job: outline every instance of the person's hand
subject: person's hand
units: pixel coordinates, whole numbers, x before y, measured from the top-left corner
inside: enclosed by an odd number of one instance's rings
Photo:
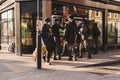
[[[80,31],[81,33],[83,30],[83,28],[81,28]]]
[[[66,40],[65,42],[66,46],[68,43]]]
[[[53,37],[55,42],[56,42],[56,38],[54,37]]]
[[[85,39],[84,35],[81,35],[82,40],[84,40]]]

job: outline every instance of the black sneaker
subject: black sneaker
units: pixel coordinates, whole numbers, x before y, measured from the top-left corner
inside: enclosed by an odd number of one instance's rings
[[[93,54],[98,54],[98,52],[94,52]]]
[[[61,60],[61,56],[59,56],[59,60]]]
[[[73,61],[73,59],[71,58],[69,58],[68,61]]]
[[[55,58],[54,56],[54,60],[57,60],[56,56]]]
[[[77,61],[77,58],[75,58],[75,61]]]
[[[47,63],[51,62],[49,61],[51,60],[47,60]]]
[[[88,57],[87,58],[87,59],[91,59],[93,57],[90,56]]]
[[[83,58],[83,56],[78,56],[78,58]]]

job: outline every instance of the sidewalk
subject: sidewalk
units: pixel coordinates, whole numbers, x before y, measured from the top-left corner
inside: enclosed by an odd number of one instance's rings
[[[61,60],[55,60],[57,61],[52,60],[52,65],[49,65],[43,62],[42,65],[42,69],[40,70],[37,69],[37,66],[35,61],[33,60],[32,55],[27,54],[23,54],[23,56],[16,56],[15,54],[11,53],[0,53],[0,80],[105,80],[112,80],[112,78],[110,78],[106,79],[106,76],[99,75],[87,73],[87,71],[91,71],[94,69],[90,67],[93,66],[104,65],[113,62],[120,62],[120,52],[118,51],[113,51],[109,52],[99,52],[98,54],[94,54],[92,59],[85,59],[87,58],[78,59],[78,61],[67,61],[68,57],[61,58],[63,59]],[[113,78],[115,79],[113,80],[120,80],[119,75],[117,77],[118,79]],[[114,76],[110,76],[108,77],[112,77]]]

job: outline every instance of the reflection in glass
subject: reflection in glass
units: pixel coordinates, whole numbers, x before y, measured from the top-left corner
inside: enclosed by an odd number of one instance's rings
[[[32,45],[33,45],[32,36],[32,32],[33,28],[32,30],[33,26],[32,23],[31,14],[27,13],[23,13],[22,15],[21,26],[21,35],[22,41],[22,45],[29,45],[27,46]]]

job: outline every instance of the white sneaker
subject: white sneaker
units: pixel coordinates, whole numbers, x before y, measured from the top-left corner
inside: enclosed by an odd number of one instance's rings
[[[51,62],[47,62],[44,64],[51,65]]]
[[[50,61],[49,64],[50,65],[52,65]]]

